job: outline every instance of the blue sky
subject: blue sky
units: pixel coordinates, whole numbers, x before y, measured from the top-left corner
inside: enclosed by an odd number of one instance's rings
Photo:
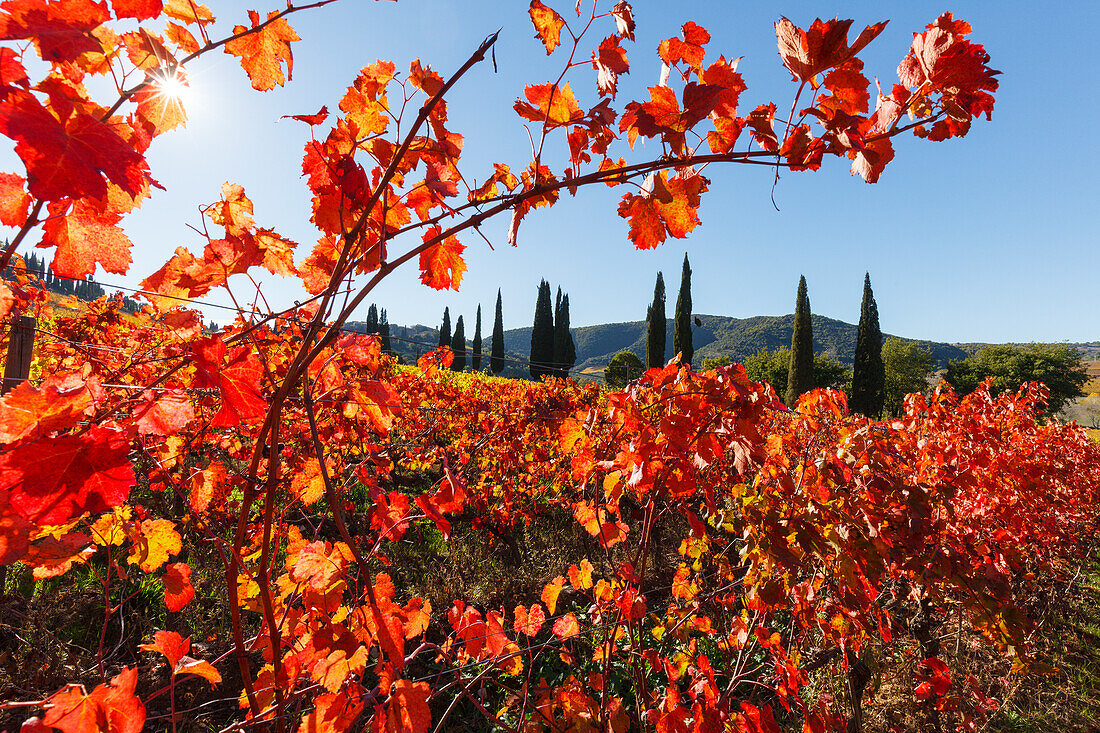
[[[637,41],[627,45],[632,72],[621,80],[619,102],[641,96],[658,78],[657,44],[690,19],[712,32],[707,58],[744,56],[739,69],[748,84],[741,109],[772,101],[786,111],[796,88],[776,53],[773,22],[783,14],[804,28],[817,16],[853,18],[857,29],[883,18],[892,22],[864,53],[865,73],[891,85],[913,34],[948,8],[975,27],[971,40],[985,45],[1002,77],[992,122],[976,121],[968,138],[933,144],[907,136],[894,143],[898,154],[875,186],[849,176],[846,160],[829,159],[818,173],[785,173],[772,194],[772,171],[751,167],[707,168],[712,184],[699,212],[703,223],[690,237],[644,252],[633,249],[615,209],[624,189],[591,189],[527,216],[516,249],[506,245],[507,216],[483,229],[496,251],[475,236],[465,237],[469,270],[458,293],[432,291],[419,284],[415,264],[393,274],[370,299],[387,308],[393,323],[437,325],[445,305],[471,322],[480,302],[489,328],[497,289],[502,288],[506,328],[530,325],[539,278],[570,293],[572,325],[644,319],[656,271],[662,270],[674,303],[684,251],[692,260],[694,312],[742,317],[792,312],[798,276],[805,273],[814,312],[853,323],[858,317],[864,270],[870,272],[884,332],[943,341],[1100,341],[1097,317],[1096,177],[1100,153],[1088,126],[1099,110],[1084,52],[1092,47],[1100,11],[1094,3],[957,2],[949,6],[931,3],[821,2],[762,3],[636,0]],[[392,59],[401,70],[416,56],[447,77],[488,34],[501,27],[496,74],[489,62],[478,66],[450,96],[450,128],[467,136],[463,169],[467,177],[483,181],[495,161],[522,167],[529,158],[527,134],[511,107],[525,85],[555,79],[563,61],[560,51],[548,58],[533,34],[524,1],[344,1],[291,19],[303,41],[295,46],[294,81],[268,94],[252,91],[234,57],[216,53],[189,68],[193,86],[189,126],[159,138],[148,155],[153,175],[166,187],[125,223],[136,246],[130,275],[98,275],[105,282],[132,285],[161,265],[180,244],[199,252],[204,242],[186,226],[199,223],[198,206],[217,199],[222,181],[241,183],[254,202],[257,222],[299,242],[301,260],[318,237],[309,220],[309,193],[299,173],[307,126],[279,117],[335,107],[361,66],[379,59]],[[223,33],[257,3],[210,0]],[[268,277],[264,291],[273,306],[287,305],[302,294],[288,282]],[[583,107],[597,102],[593,71],[578,68],[570,78]],[[548,3],[573,19],[571,1]],[[1,160],[19,170],[9,151]]]

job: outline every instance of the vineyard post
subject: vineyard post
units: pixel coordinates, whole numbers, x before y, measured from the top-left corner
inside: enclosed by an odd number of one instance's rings
[[[0,394],[5,394],[16,386],[29,378],[30,368],[36,323],[35,317],[29,316],[18,316],[12,325],[8,342],[8,347],[3,381],[0,387]],[[7,567],[3,565],[0,569],[0,595],[5,594],[7,577]]]
[[[20,316],[12,325],[9,340],[2,386],[0,394],[5,394],[29,378],[30,369],[34,340],[36,321],[33,316]]]

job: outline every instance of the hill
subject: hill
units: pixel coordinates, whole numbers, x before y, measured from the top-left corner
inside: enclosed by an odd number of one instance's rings
[[[773,349],[790,345],[793,328],[793,313],[782,316],[757,316],[744,319],[711,315],[697,315],[702,325],[694,328],[693,335],[695,351],[693,362],[697,367],[707,358],[724,354],[735,361],[741,361],[763,348]],[[579,327],[572,329],[577,351],[576,372],[602,370],[614,354],[624,350],[630,351],[645,359],[645,321]],[[828,354],[846,366],[851,366],[856,343],[857,325],[817,315],[812,315],[815,352]],[[938,365],[945,366],[948,360],[966,357],[966,351],[958,345],[910,339],[902,339],[916,342],[931,352]],[[523,353],[529,350],[530,327],[505,331],[505,346],[508,351]],[[671,350],[672,338],[672,322],[669,318],[666,342]]]
[[[756,316],[742,319],[713,315],[696,315],[701,324],[693,329],[695,352],[693,363],[698,368],[706,358],[723,355],[739,362],[763,348],[773,349],[790,345],[793,328],[793,313],[781,316]],[[578,358],[571,375],[578,379],[602,379],[603,368],[618,351],[630,351],[645,359],[645,321],[579,326],[572,329]],[[815,314],[812,318],[815,352],[826,354],[851,368],[857,334],[857,325]],[[406,363],[413,363],[422,354],[435,348],[438,341],[438,328],[418,324],[414,326],[391,326],[392,346]],[[531,327],[505,330],[506,366],[502,376],[528,379],[527,361],[530,349]],[[956,344],[898,337],[904,341],[916,343],[931,352],[937,368],[945,367],[949,360],[960,359],[985,343]],[[1088,359],[1100,358],[1100,342],[1068,344]],[[485,334],[483,346],[486,367],[490,345],[490,334]],[[672,343],[672,318],[668,320],[666,341],[670,350]],[[350,322],[348,328],[361,331],[364,323]]]

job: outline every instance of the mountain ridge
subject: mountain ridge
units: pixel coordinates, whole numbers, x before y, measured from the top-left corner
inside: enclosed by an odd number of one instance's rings
[[[793,314],[740,318],[696,313],[700,325],[693,328],[695,352],[693,362],[697,369],[708,358],[723,355],[738,363],[763,348],[771,349],[789,347],[793,328]],[[577,360],[570,375],[579,378],[594,377],[618,351],[630,351],[645,360],[646,322],[640,320],[575,327],[571,329],[576,346]],[[815,353],[828,355],[846,366],[852,366],[858,325],[815,314],[812,318]],[[438,328],[417,324],[410,326],[390,325],[394,348],[407,362],[415,362],[416,357],[437,346]],[[505,330],[504,335],[506,366],[502,376],[526,379],[531,330],[530,326]],[[936,367],[944,367],[949,360],[965,358],[971,351],[987,344],[940,342],[896,336],[906,342],[913,342],[931,351]],[[1100,341],[1068,344],[1081,352],[1086,359],[1100,357]],[[483,368],[487,365],[491,342],[491,330],[483,336]],[[668,318],[666,341],[671,351],[673,322]],[[363,322],[348,322],[347,327],[356,331],[364,326]],[[666,361],[674,355],[666,353]],[[893,335],[884,332],[884,339]]]

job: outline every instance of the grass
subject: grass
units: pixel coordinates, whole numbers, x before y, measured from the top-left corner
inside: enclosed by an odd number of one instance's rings
[[[1012,675],[1011,663],[972,633],[957,634],[952,616],[941,626],[942,658],[953,666],[956,687],[972,674],[983,692],[999,701],[999,710],[973,730],[982,733],[1043,733],[1050,731],[1081,733],[1100,733],[1100,553],[1094,552],[1082,566],[1078,575],[1053,589],[1049,600],[1038,603],[1033,614],[1041,619],[1035,631],[1034,658],[1054,671],[1048,674]],[[922,709],[912,701],[912,674],[906,672],[905,665],[914,666],[919,656],[914,653],[878,660],[893,681],[875,690],[864,730],[870,733],[940,730],[927,709]],[[952,730],[954,722],[945,714],[941,730]]]

